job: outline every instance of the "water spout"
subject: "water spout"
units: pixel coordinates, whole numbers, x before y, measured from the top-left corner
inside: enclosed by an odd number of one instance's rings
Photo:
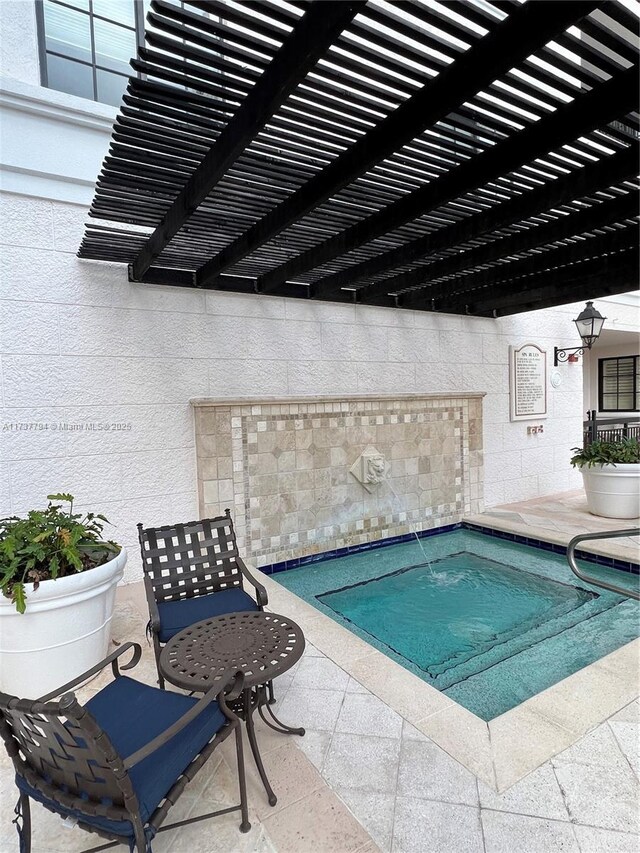
[[[406,505],[402,506],[401,499],[393,487],[389,479],[384,480],[397,501],[399,506],[406,513],[408,523],[421,551],[429,571],[433,574],[432,566],[421,539],[418,534],[417,525],[409,519],[409,514],[407,510]]]

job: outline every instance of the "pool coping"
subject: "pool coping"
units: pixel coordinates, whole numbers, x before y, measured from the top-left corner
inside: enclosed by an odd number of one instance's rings
[[[542,525],[530,524],[492,515],[490,511],[480,514],[463,517],[463,524],[470,529],[482,528],[482,532],[489,533],[495,531],[496,535],[513,536],[518,542],[542,543],[542,547],[547,546],[558,553],[565,553],[568,544],[575,534],[547,528]],[[594,540],[582,542],[575,556],[589,561],[638,574],[638,563],[631,560],[631,548],[620,545],[614,539],[608,540]],[[638,519],[629,519],[629,526],[637,526]],[[640,554],[640,550],[636,549],[636,558]],[[630,565],[632,569],[626,568],[624,564]]]
[[[639,694],[638,675],[640,668],[640,638],[632,641],[488,722],[483,720],[410,672],[362,639],[277,582],[276,577],[252,568],[267,589],[270,611],[285,613],[299,624],[309,642],[494,790],[501,793],[637,698]]]

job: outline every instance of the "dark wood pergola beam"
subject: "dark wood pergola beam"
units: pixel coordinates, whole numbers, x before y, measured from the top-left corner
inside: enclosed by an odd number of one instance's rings
[[[508,316],[519,313],[564,305],[574,302],[582,302],[586,300],[585,292],[591,300],[626,293],[637,287],[637,271],[632,262],[618,268],[605,268],[599,273],[589,277],[584,277],[579,281],[573,280],[559,292],[557,286],[550,285],[532,295],[527,294],[527,301],[522,302],[515,300],[492,312],[491,316],[495,317]]]
[[[588,164],[511,200],[499,203],[487,211],[472,215],[459,222],[423,236],[320,280],[313,289],[317,293],[331,293],[345,286],[352,286],[379,273],[411,263],[428,256],[455,247],[480,236],[505,227],[634,177],[638,174],[639,145],[634,141],[629,147],[597,162]],[[361,294],[375,297],[383,293],[392,293],[422,283],[419,274],[411,270],[359,289]]]
[[[612,198],[547,223],[486,244],[468,252],[438,261],[424,270],[423,275],[453,273],[557,241],[585,234],[636,216],[639,208],[640,192],[635,190]],[[374,304],[421,309],[426,304],[469,291],[474,287],[489,285],[495,276],[501,276],[505,269],[513,271],[514,267],[508,264],[450,281],[438,283],[394,297],[376,297]],[[145,282],[183,286],[195,286],[195,272],[170,268],[152,267],[145,277]],[[234,276],[222,274],[218,289],[231,292],[252,293],[255,289],[255,279],[248,276]],[[542,263],[544,259],[555,257],[559,249],[549,249],[546,253],[512,262],[521,265]],[[299,286],[288,284],[281,295],[306,299]],[[343,291],[337,295],[341,302],[361,301],[356,291]],[[605,248],[619,232],[611,232],[603,244]],[[585,240],[585,245],[594,245]]]
[[[602,126],[635,108],[638,101],[638,66],[633,66],[587,93],[579,96],[571,103],[452,170],[433,182],[411,193],[307,253],[303,266],[308,269],[321,265],[347,251],[370,241],[446,203],[559,147],[594,129]],[[316,282],[311,292],[314,298],[328,298],[335,290],[335,282]],[[369,293],[363,293],[363,301],[381,291],[382,286],[389,290],[388,281],[371,286]],[[427,236],[420,246],[430,245]]]
[[[638,215],[640,200],[640,193],[636,190],[552,220],[543,225],[535,226],[507,237],[501,238],[466,252],[437,261],[422,270],[425,287],[399,295],[401,305],[410,306],[412,302],[427,299],[439,299],[451,292],[451,281],[428,284],[430,280],[472,269],[483,264],[489,263],[575,236],[582,235]],[[499,266],[494,268],[498,271],[506,267]],[[467,277],[472,280],[473,272]],[[464,278],[455,280],[464,282]]]
[[[576,264],[561,271],[542,273],[532,280],[528,289],[522,290],[512,288],[511,292],[486,299],[464,307],[452,305],[442,310],[449,312],[497,317],[590,299],[627,292],[637,287],[638,267],[638,248],[633,247],[619,253],[591,259]]]
[[[324,0],[324,2],[309,4],[305,13],[296,23],[272,60],[194,171],[130,267],[130,279],[140,281],[156,259],[263,127],[330,47],[341,32],[365,5],[364,0]]]
[[[322,203],[452,111],[555,36],[600,5],[596,0],[557,0],[552,4],[528,3],[516,8],[492,31],[474,43],[463,56],[439,73],[437,77],[424,86],[293,194],[198,270],[198,286],[215,288],[218,275],[266,243],[294,222]],[[267,294],[301,271],[317,266],[316,257],[318,250],[313,249],[284,264],[259,279],[259,290]],[[345,251],[342,246],[331,257]]]
[[[479,274],[464,277],[461,281],[453,280],[450,284],[450,295],[435,302],[437,310],[447,312],[452,310],[473,313],[484,310],[490,301],[493,308],[494,302],[503,297],[526,292],[534,287],[541,276],[556,274],[560,280],[566,269],[589,261],[630,251],[638,253],[637,228],[631,226],[595,237],[583,239],[556,249]],[[416,299],[404,303],[404,307],[419,307],[432,300]]]

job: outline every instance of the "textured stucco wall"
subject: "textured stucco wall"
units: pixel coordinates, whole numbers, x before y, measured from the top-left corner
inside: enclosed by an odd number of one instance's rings
[[[494,320],[359,306],[237,295],[128,284],[125,268],[79,261],[75,256],[86,211],[80,206],[3,193],[0,197],[1,238],[0,315],[3,428],[0,434],[0,512],[23,512],[53,490],[70,490],[82,505],[102,511],[117,524],[116,536],[135,550],[135,523],[155,524],[197,517],[197,498],[193,425],[189,399],[212,396],[368,393],[435,393],[484,391],[485,503],[489,505],[559,491],[578,484],[567,464],[568,450],[579,440],[582,415],[582,371],[563,366],[564,383],[557,390],[549,389],[549,415],[542,435],[526,436],[526,423],[509,423],[508,346],[532,340],[551,350],[554,343],[572,341],[575,306]],[[7,428],[7,424],[131,424],[131,429],[80,431]],[[139,569],[134,553],[127,578],[136,579]]]
[[[40,82],[35,5],[34,0],[0,0],[0,75],[38,86]]]

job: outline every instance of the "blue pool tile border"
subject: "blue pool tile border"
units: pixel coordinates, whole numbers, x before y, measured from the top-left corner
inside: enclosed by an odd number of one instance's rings
[[[266,574],[273,574],[295,568],[357,553],[376,549],[413,540],[416,536],[412,533],[400,535],[344,547],[272,564],[258,568]],[[418,532],[418,537],[423,538],[448,532],[459,529],[464,525],[460,522],[436,528]]]
[[[532,537],[527,537],[470,522],[462,522],[461,526],[466,529],[473,530],[480,533],[549,551],[562,555],[566,554],[567,547]],[[600,565],[634,574],[640,574],[640,564],[608,557],[576,549],[576,557],[587,562]]]
[[[416,534],[409,533],[331,550],[260,567],[261,571],[269,575],[312,564],[365,551],[373,550],[413,540]],[[464,529],[563,555],[566,554],[566,546],[560,545],[542,540],[496,529],[473,522],[463,521],[417,532],[418,538],[426,538],[439,535],[460,529]],[[640,564],[577,550],[575,555],[578,559],[633,574],[640,574]]]

